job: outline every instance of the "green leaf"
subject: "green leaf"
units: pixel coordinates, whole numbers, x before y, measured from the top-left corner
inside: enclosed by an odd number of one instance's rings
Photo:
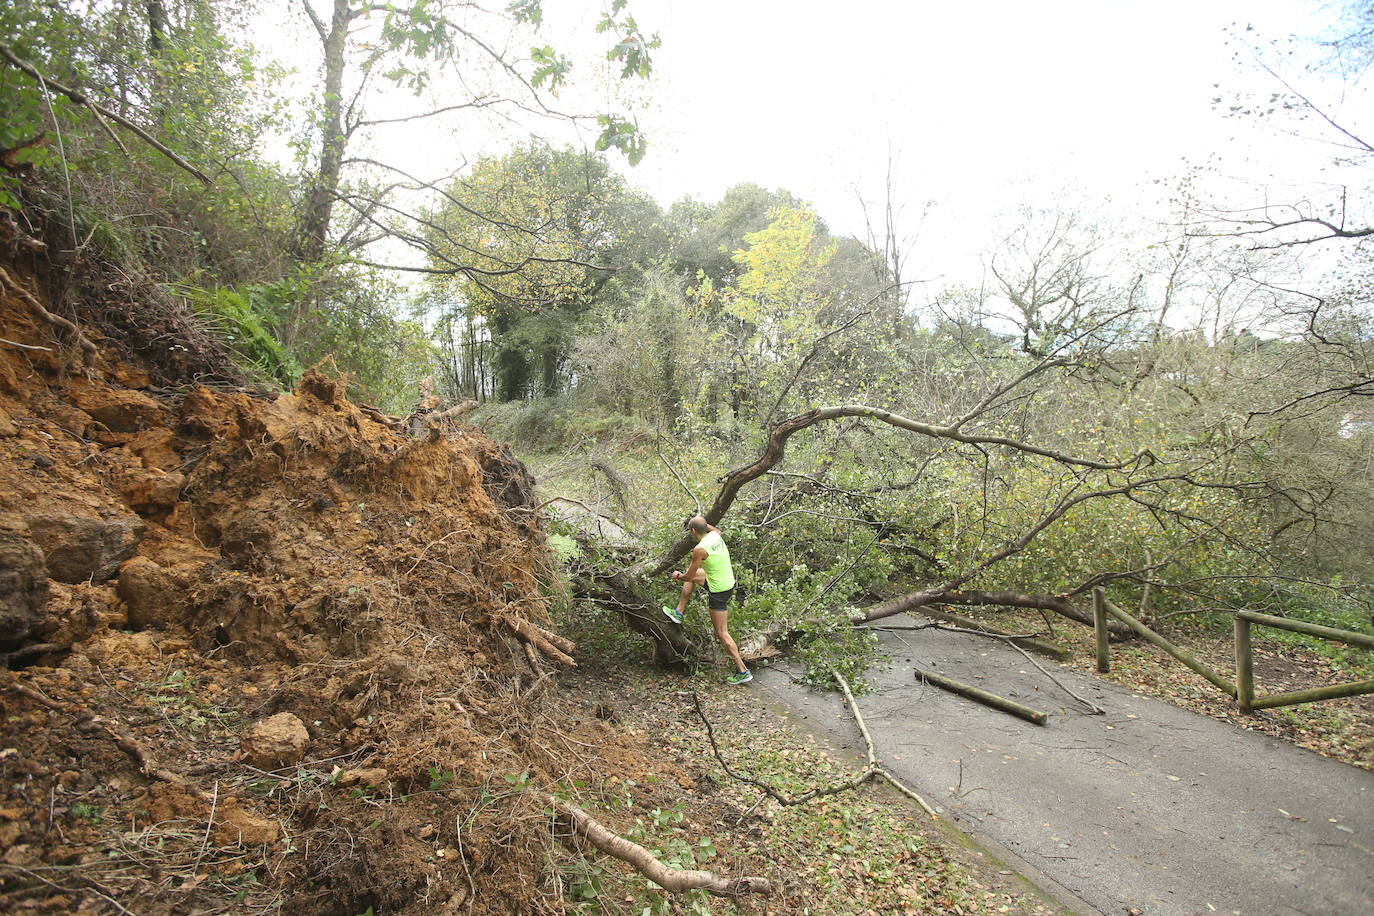
[[[637,124],[617,115],[600,115],[597,122],[602,126],[602,131],[598,138],[595,148],[600,151],[614,148],[622,152],[631,166],[639,165],[647,150],[647,141],[639,129]]]
[[[537,27],[542,23],[542,0],[514,0],[506,7],[516,21],[529,23]]]
[[[530,82],[537,88],[547,82],[549,89],[555,90],[566,82],[566,76],[572,66],[571,61],[564,57],[560,57],[551,45],[530,49],[531,60],[537,65]]]

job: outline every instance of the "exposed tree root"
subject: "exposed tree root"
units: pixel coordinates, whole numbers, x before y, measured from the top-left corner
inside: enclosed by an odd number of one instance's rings
[[[570,667],[576,667],[578,663],[570,656],[576,647],[571,641],[531,623],[512,613],[506,613],[499,618],[520,641],[533,647],[546,656]]]
[[[453,421],[477,408],[479,404],[476,400],[468,399],[443,410],[434,410],[429,404],[437,405],[439,401],[435,398],[428,398],[423,400],[413,413],[407,418],[388,417],[388,421],[394,421],[393,428],[406,427],[413,438],[423,438],[428,430],[431,438],[441,434],[443,423]]]
[[[401,418],[386,414],[375,406],[364,404],[357,405],[361,411],[388,428],[395,430],[400,430],[405,423]]]
[[[771,882],[766,878],[751,876],[725,878],[708,871],[675,869],[667,867],[643,847],[613,833],[582,809],[550,795],[545,797],[560,817],[576,833],[602,852],[629,864],[647,878],[671,893],[680,893],[701,888],[716,896],[735,897],[751,894],[768,895],[772,892]]]
[[[22,684],[11,684],[8,689],[34,701],[47,708],[75,718],[74,727],[83,732],[101,732],[111,738],[118,747],[139,765],[141,775],[179,786],[201,797],[206,797],[204,793],[191,787],[183,777],[160,766],[154,757],[134,739],[121,731],[116,724],[79,706],[64,704]]]
[[[51,313],[30,293],[14,280],[4,269],[0,267],[0,284],[9,289],[34,315],[51,324],[69,331],[84,351],[89,354],[94,354],[97,350],[96,344],[90,341],[76,324],[61,316]]]
[[[65,645],[46,643],[40,643],[27,646],[5,653],[0,653],[0,667],[12,667],[40,657],[43,655],[68,651],[72,647]]]

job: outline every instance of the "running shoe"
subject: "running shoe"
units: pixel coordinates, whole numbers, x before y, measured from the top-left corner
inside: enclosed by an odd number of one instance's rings
[[[683,623],[683,615],[674,608],[663,606],[662,611],[670,620],[679,625]]]
[[[747,669],[744,671],[735,673],[725,678],[725,682],[732,685],[741,685],[752,681],[753,677],[752,673]]]

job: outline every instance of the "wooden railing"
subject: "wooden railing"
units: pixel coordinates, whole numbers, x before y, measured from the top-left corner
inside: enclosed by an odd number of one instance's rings
[[[1097,671],[1104,673],[1110,671],[1110,651],[1107,626],[1108,617],[1115,618],[1147,641],[1164,651],[1237,701],[1241,712],[1249,714],[1256,710],[1365,694],[1374,693],[1374,680],[1370,680],[1256,697],[1255,692],[1250,626],[1257,624],[1306,634],[1374,650],[1374,636],[1248,611],[1236,613],[1234,642],[1236,679],[1234,683],[1151,629],[1107,599],[1101,588],[1093,591]]]

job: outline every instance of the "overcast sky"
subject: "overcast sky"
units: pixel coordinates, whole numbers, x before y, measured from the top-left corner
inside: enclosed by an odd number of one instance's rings
[[[1249,43],[1280,62],[1283,38],[1325,34],[1335,18],[1330,0],[1157,0],[1149,4],[1086,0],[989,0],[963,3],[862,0],[815,5],[785,0],[632,0],[630,8],[644,30],[662,35],[650,84],[597,79],[609,69],[603,51],[620,36],[594,34],[605,0],[547,0],[541,40],[578,53],[582,95],[566,90],[561,103],[584,111],[614,108],[612,93],[630,91],[651,145],[647,159],[624,174],[666,204],[687,195],[710,203],[739,181],[786,189],[813,203],[834,232],[864,237],[861,200],[881,202],[890,160],[905,235],[920,234],[914,253],[915,268],[928,279],[969,282],[980,252],[996,243],[1017,207],[1056,205],[1147,220],[1167,217],[1157,200],[1190,167],[1206,167],[1205,182],[1237,177],[1252,182],[1311,180],[1328,157],[1316,144],[1284,137],[1271,123],[1222,115],[1237,93],[1267,94],[1281,88],[1255,64]],[[527,136],[517,124],[495,135],[467,126],[452,136],[435,133],[435,121],[388,129],[371,152],[431,178]],[[299,69],[298,81],[317,80],[318,44],[295,3],[272,10],[253,31],[262,47]],[[578,139],[565,124],[540,127],[553,143]],[[529,36],[513,32],[505,47],[514,54],[526,54]],[[1337,112],[1368,103],[1367,94],[1340,102]],[[1304,89],[1320,91],[1321,77],[1300,74]],[[448,101],[464,92],[456,87],[435,95]],[[585,129],[579,141],[591,145],[596,130]]]
[[[1072,0],[946,3],[863,0],[814,5],[766,0],[633,0],[640,25],[663,36],[647,110],[639,115],[652,143],[649,158],[626,174],[665,203],[687,195],[710,202],[742,180],[783,188],[813,202],[835,232],[863,235],[859,198],[881,200],[889,158],[894,162],[895,198],[905,206],[906,232],[914,232],[930,201],[919,247],[933,260],[969,254],[993,242],[1000,215],[1022,204],[1093,207],[1110,197],[1118,207],[1140,207],[1159,194],[1153,179],[1174,180],[1191,165],[1211,165],[1219,176],[1292,179],[1322,157],[1250,119],[1224,118],[1212,99],[1247,90],[1266,94],[1278,88],[1227,30],[1256,42],[1325,32],[1333,13],[1315,0],[1158,0],[1149,4]],[[563,0],[551,28],[588,32],[602,5],[596,0]]]

